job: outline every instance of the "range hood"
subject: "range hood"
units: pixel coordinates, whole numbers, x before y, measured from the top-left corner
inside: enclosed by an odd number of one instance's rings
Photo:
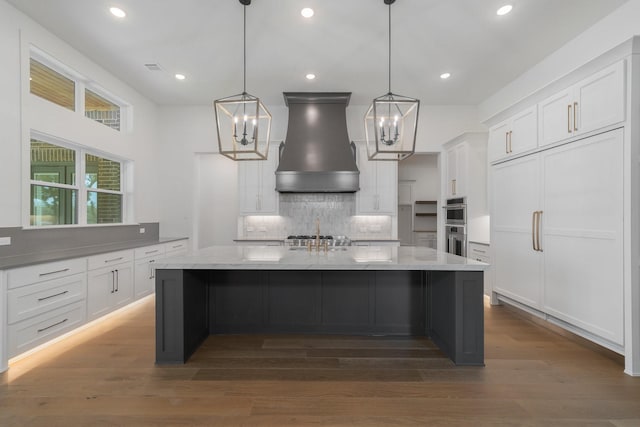
[[[346,122],[346,108],[350,99],[351,92],[283,92],[285,101],[289,109],[288,129],[285,141],[280,148],[280,160],[276,173],[276,190],[280,192],[297,193],[343,193],[359,191],[359,173],[355,159],[355,145],[349,141]]]

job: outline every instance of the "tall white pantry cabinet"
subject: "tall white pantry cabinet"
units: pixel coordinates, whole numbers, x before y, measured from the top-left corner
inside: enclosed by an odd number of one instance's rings
[[[490,133],[489,137],[491,241],[494,276],[492,300],[511,304],[625,356],[625,373],[640,376],[640,51],[640,37],[634,37],[569,74],[551,83],[517,104],[489,119]]]

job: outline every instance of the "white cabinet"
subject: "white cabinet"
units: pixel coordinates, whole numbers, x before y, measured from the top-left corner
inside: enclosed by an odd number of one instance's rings
[[[245,161],[239,162],[238,171],[239,211],[241,215],[272,215],[278,213],[278,203],[279,197],[278,193],[275,189],[276,182],[275,177],[275,172],[277,168],[279,159],[279,150],[277,145],[270,148],[267,160],[255,161]]]
[[[7,337],[6,345],[8,356],[13,357],[75,328],[85,321],[86,311],[86,268],[87,264],[85,259],[72,259],[12,269],[6,272],[7,287],[3,291],[2,299],[6,298],[7,313],[6,314],[7,330],[3,337]]]
[[[540,122],[539,127],[539,145],[544,146],[585,134],[624,121],[625,117],[625,61],[620,61],[567,88],[553,95],[539,103]]]
[[[534,212],[538,211],[541,205],[540,188],[540,170],[538,154],[534,154],[494,166],[492,172],[492,188],[493,200],[491,210],[491,240],[494,257],[494,278],[493,289],[497,292],[529,306],[540,309],[542,300],[542,252],[533,250],[532,243]]]
[[[176,256],[186,254],[189,250],[189,243],[188,239],[176,240],[178,241],[169,242],[164,244],[164,248],[166,256]]]
[[[623,130],[614,130],[502,164],[493,167],[492,178],[493,199],[492,210],[492,241],[494,260],[494,291],[534,308],[614,344],[623,345],[623,193]]]
[[[447,179],[447,190],[446,194],[447,198],[458,197],[462,197],[466,196],[466,186],[468,167],[467,161],[468,155],[468,148],[466,143],[460,143],[446,151],[447,163],[446,173]]]
[[[369,161],[367,155],[365,144],[358,144],[357,151],[358,166],[360,173],[360,189],[357,193],[357,214],[382,215],[396,215],[398,202],[397,193],[398,189],[397,170],[397,162],[393,161]]]
[[[155,271],[153,265],[157,259],[165,255],[165,245],[162,244],[152,246],[139,248],[135,250],[134,255],[135,260],[134,265],[134,299],[139,299],[154,292],[155,286]]]
[[[133,284],[133,250],[127,250],[88,257],[89,268],[88,281],[87,314],[88,321],[102,316],[133,301]]]
[[[475,242],[469,242],[468,249],[468,257],[491,265],[491,261],[490,246],[487,244]],[[484,294],[490,296],[492,288],[492,268],[491,266],[484,271]]]
[[[537,138],[538,128],[538,117],[537,104],[492,127],[489,132],[488,153],[488,158],[489,162],[493,162],[525,153],[536,148],[538,144]]]
[[[7,306],[6,301],[7,290],[6,289],[5,272],[0,270],[0,373],[6,371],[8,368],[8,354],[7,347],[8,343],[7,338],[7,316],[5,311]]]

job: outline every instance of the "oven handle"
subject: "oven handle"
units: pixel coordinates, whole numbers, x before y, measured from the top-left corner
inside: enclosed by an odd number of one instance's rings
[[[457,204],[453,205],[447,205],[441,207],[444,209],[455,209],[466,208],[467,205],[465,204]]]

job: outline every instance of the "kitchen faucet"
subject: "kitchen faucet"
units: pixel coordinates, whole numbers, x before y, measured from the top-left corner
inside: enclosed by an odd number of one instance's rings
[[[311,251],[312,246],[315,246],[317,252],[319,252],[320,248],[320,220],[318,217],[316,220],[316,236],[313,243],[312,243],[310,239],[307,244],[307,247],[308,251]],[[326,239],[324,242],[324,251],[327,252],[328,250],[328,242]]]

